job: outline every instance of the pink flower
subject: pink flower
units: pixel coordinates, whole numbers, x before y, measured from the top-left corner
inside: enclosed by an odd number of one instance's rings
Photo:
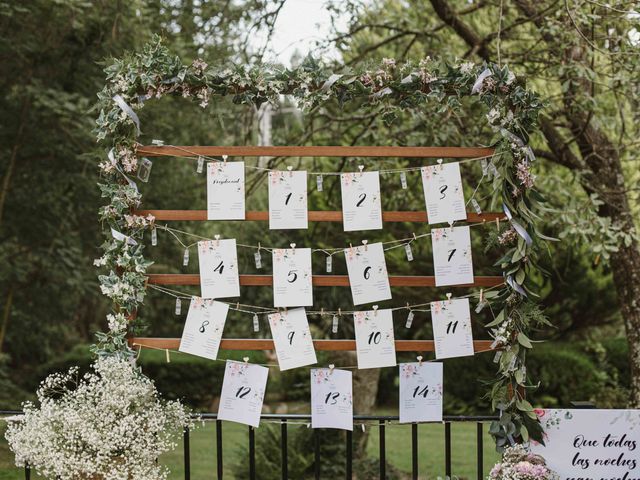
[[[537,408],[533,410],[536,415],[540,418],[544,417],[545,413],[544,409],[538,408]]]

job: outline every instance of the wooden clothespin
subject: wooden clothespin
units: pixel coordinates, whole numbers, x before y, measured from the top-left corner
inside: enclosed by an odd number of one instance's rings
[[[329,374],[332,374],[335,367],[335,365],[333,364],[329,364]]]
[[[450,304],[451,302],[452,292],[451,294],[450,292],[446,294],[447,299],[449,302]]]
[[[362,244],[364,245],[365,249],[365,251],[368,251],[368,240],[362,240]]]
[[[358,167],[360,175],[362,175],[364,169],[364,165],[358,165]]]
[[[247,356],[243,357],[243,362],[246,364],[248,364],[249,360],[249,358],[250,357]]]
[[[484,300],[484,297],[483,290],[482,287],[479,294],[479,301],[481,304]]]
[[[339,308],[338,311],[338,316],[341,317],[342,313],[341,312],[341,308]]]
[[[414,242],[416,239],[417,241],[417,237],[414,231],[412,234]]]
[[[292,171],[293,167],[291,166],[287,166],[287,169],[289,172],[290,177],[292,177]]]
[[[222,237],[218,234],[214,235],[214,238],[216,242],[216,247],[219,247],[220,243],[220,237]]]
[[[374,316],[377,316],[378,306],[379,305],[373,305],[372,308],[374,312]]]
[[[421,356],[417,356],[417,359],[419,363],[419,366],[422,366],[423,361],[423,357],[420,355]]]
[[[170,356],[169,349],[165,349],[166,357],[167,364],[168,363],[170,363]]]
[[[222,157],[224,164],[226,164],[228,157],[228,155],[224,154],[226,155],[222,155]]]
[[[292,250],[292,254],[295,254],[295,251],[296,243],[291,243],[290,246]]]

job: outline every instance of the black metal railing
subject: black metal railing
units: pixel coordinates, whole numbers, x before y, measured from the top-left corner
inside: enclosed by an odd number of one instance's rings
[[[476,422],[476,478],[480,480],[484,479],[484,423],[498,419],[492,416],[445,416],[443,420],[444,424],[444,471],[446,477],[452,478],[452,439],[451,424],[460,422]],[[310,415],[296,414],[264,414],[260,417],[264,420],[280,422],[281,479],[285,480],[289,479],[288,466],[288,432],[289,422],[310,422]],[[385,480],[387,475],[386,434],[386,427],[389,423],[398,421],[398,416],[355,415],[354,423],[365,422],[377,423],[379,450],[379,479]],[[215,422],[217,480],[223,479],[223,422],[217,419],[217,414],[205,413],[194,417],[202,420]],[[418,431],[420,424],[412,423],[411,428],[411,478],[417,480],[419,468],[419,456]],[[256,480],[256,457],[255,428],[248,426],[249,480]],[[351,480],[353,469],[353,432],[347,431],[345,437],[345,475],[347,480]],[[185,428],[183,439],[184,480],[191,480],[190,430]],[[320,457],[321,447],[320,435],[316,429],[314,433],[314,478],[320,480],[322,474]],[[0,411],[0,415],[14,415],[22,413],[17,411]],[[25,479],[30,480],[30,469],[25,467]]]

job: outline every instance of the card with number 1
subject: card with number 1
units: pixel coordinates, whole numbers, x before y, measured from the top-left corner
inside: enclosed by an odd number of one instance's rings
[[[320,369],[311,369],[311,398],[312,428],[332,428],[353,431],[352,380],[352,373],[346,370],[322,368]]]
[[[200,272],[201,294],[202,298],[215,298],[236,297],[240,295],[240,291],[236,244],[236,239],[224,239],[198,242],[199,267]]]
[[[307,195],[307,171],[271,171],[269,174],[269,229],[308,229]]]
[[[258,365],[228,360],[227,359],[217,419],[231,421],[255,427],[259,426],[261,413],[268,376],[269,368]]]

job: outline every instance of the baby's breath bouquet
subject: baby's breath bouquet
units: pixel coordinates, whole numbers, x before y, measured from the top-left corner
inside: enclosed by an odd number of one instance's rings
[[[5,436],[16,456],[16,464],[20,466],[27,464],[43,477],[65,480],[87,479],[102,480],[155,480],[167,478],[168,470],[155,462],[161,454],[175,448],[177,439],[185,427],[192,425],[189,413],[180,402],[161,399],[152,381],[146,377],[127,359],[120,356],[98,357],[92,371],[80,377],[75,366],[67,373],[50,375],[42,383],[37,392],[38,404],[28,403],[24,404],[24,416],[10,423]]]
[[[546,461],[542,456],[531,453],[522,445],[517,444],[506,448],[504,451],[502,461],[494,466],[490,472],[488,480],[559,480],[558,475],[546,465]]]

